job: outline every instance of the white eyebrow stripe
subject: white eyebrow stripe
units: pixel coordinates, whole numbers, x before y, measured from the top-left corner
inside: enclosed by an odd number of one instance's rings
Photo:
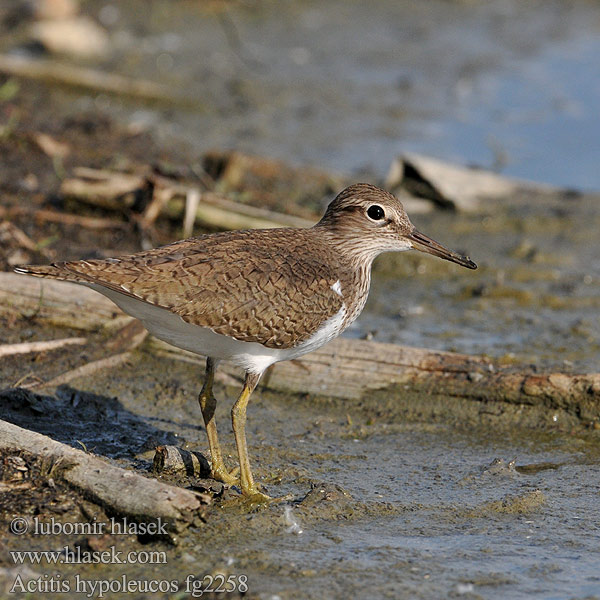
[[[331,287],[332,290],[341,297],[343,297],[340,280],[337,280]]]

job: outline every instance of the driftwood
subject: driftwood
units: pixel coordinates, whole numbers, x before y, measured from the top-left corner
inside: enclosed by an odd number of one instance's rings
[[[600,374],[537,373],[530,367],[505,367],[488,358],[366,341],[338,338],[329,344],[296,360],[277,363],[264,376],[263,385],[278,391],[313,394],[317,396],[359,399],[370,393],[384,391],[394,394],[412,390],[481,401],[529,405],[564,410],[584,421],[594,421],[600,418]],[[101,327],[107,317],[118,318],[118,311],[109,300],[85,288],[62,282],[41,280],[3,273],[0,277],[0,314],[7,311],[20,314],[14,299],[22,296],[28,304],[27,311],[37,306],[39,318],[52,318],[53,312],[63,315],[77,311],[82,327]],[[201,362],[202,358],[153,339],[151,344],[155,351],[180,360]],[[222,370],[230,376],[239,375],[239,370],[225,364]],[[52,307],[45,305],[42,298],[52,298]]]
[[[87,342],[87,338],[65,338],[63,339],[59,339],[44,341],[19,343],[13,344],[6,344],[0,345],[0,358],[20,354],[37,353],[50,351],[70,345],[82,345]]]
[[[209,191],[202,191],[196,186],[178,182],[143,169],[141,173],[125,173],[117,171],[91,169],[86,167],[74,168],[74,176],[64,180],[61,185],[61,194],[95,206],[110,210],[121,211],[132,206],[135,201],[135,193],[152,189],[152,198],[140,221],[141,227],[149,227],[160,215],[175,219],[184,219],[184,230],[188,236],[191,232],[193,223],[197,222],[209,227],[224,229],[268,228],[285,226],[298,227],[308,227],[314,223],[302,218],[252,206],[236,202],[220,194]]]
[[[132,471],[121,469],[85,452],[56,441],[44,435],[24,429],[8,422],[0,421],[0,448],[4,450],[17,448],[25,450],[44,459],[61,464],[60,475],[67,483],[80,490],[93,501],[105,507],[109,513],[130,517],[145,523],[164,523],[168,531],[177,533],[182,531],[199,517],[203,517],[203,513],[210,502],[210,496],[196,493],[141,476]]]
[[[24,206],[18,206],[4,207],[0,206],[0,218],[13,218],[16,216],[26,216],[37,222],[51,222],[80,227],[93,230],[112,229],[124,229],[128,226],[126,222],[115,219],[110,219],[94,217],[89,217],[45,209],[37,209]]]
[[[62,282],[41,280],[12,273],[0,273],[0,317],[34,318],[52,325],[63,326],[85,331],[97,330],[105,326],[116,328],[130,321],[119,309],[104,297],[83,286],[71,285],[65,287]]]
[[[600,373],[584,374],[549,373],[541,374],[526,366],[518,369],[502,367],[495,361],[482,357],[354,339],[337,338],[325,346],[296,360],[277,363],[267,371],[262,380],[263,385],[276,391],[302,393],[318,396],[358,400],[373,392],[386,391],[390,394],[397,394],[403,391],[422,392],[486,402],[496,402],[543,407],[549,410],[564,410],[586,423],[600,420]],[[194,355],[172,347],[153,338],[151,343],[160,353],[192,362]],[[224,369],[231,375],[237,372],[224,365]]]
[[[128,78],[120,75],[43,59],[34,59],[23,56],[0,55],[0,72],[9,75],[42,81],[51,84],[57,84],[123,96],[131,97],[150,102],[157,102],[189,107],[197,106],[197,102],[189,98],[174,96],[171,88],[151,81]]]
[[[458,166],[425,156],[407,153],[394,160],[389,170],[385,184],[388,189],[402,188],[415,196],[427,199],[442,207],[466,211],[477,210],[482,200],[511,197],[520,192],[529,191],[540,193],[556,192],[558,190],[549,186],[508,178],[489,171]]]

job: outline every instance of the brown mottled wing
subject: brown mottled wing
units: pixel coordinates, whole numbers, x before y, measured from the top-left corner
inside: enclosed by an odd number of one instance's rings
[[[287,348],[298,344],[317,330],[323,321],[341,310],[342,298],[330,288],[339,278],[332,265],[338,261],[328,248],[319,243],[314,230],[275,229],[231,232],[202,236],[118,259],[79,261],[56,264],[61,271],[67,270],[73,279],[98,284],[167,309],[181,316],[186,322],[211,328],[215,332],[232,336],[239,340],[257,342],[271,348]]]

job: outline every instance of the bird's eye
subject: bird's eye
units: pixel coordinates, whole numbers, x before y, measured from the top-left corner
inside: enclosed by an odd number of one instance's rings
[[[378,221],[382,220],[385,216],[384,210],[381,206],[377,205],[371,205],[367,210],[367,216],[374,221]]]

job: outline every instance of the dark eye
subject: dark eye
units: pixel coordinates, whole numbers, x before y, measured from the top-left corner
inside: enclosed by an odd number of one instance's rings
[[[381,206],[377,205],[371,205],[367,211],[367,216],[371,219],[375,221],[382,220],[385,216],[384,210]]]

